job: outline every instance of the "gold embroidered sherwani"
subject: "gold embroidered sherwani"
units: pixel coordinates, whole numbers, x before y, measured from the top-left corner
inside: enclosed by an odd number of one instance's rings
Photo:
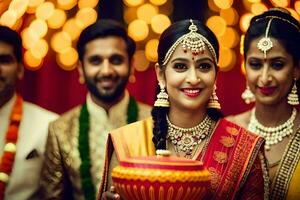
[[[81,106],[78,106],[63,115],[57,120],[50,124],[48,140],[46,148],[45,162],[42,172],[41,185],[41,199],[70,199],[70,195],[71,193],[74,199],[84,199],[81,183],[80,174],[80,169],[81,161],[78,148],[79,124],[79,118]],[[124,126],[127,122],[127,111],[129,100],[129,95],[127,91],[125,97],[117,104],[112,107],[108,113],[101,107],[95,104],[91,99],[90,95],[88,95],[86,101],[88,111],[90,115],[90,126],[89,139],[91,163],[91,172],[92,178],[96,191],[96,196],[103,173],[105,150],[107,138],[109,131],[118,127]],[[142,103],[138,103],[138,120],[150,116],[151,107]]]

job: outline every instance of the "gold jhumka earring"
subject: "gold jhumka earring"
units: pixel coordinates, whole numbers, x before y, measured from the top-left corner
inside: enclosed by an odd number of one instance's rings
[[[208,106],[206,107],[211,108],[219,109],[220,111],[221,107],[221,106],[218,100],[218,98],[216,92],[216,87],[217,89],[216,85],[214,85],[214,89],[212,94],[208,103]]]
[[[255,97],[253,93],[251,91],[248,85],[247,85],[245,90],[242,94],[241,97],[245,102],[246,104],[250,104],[250,103],[255,101]]]
[[[288,98],[288,103],[291,105],[298,105],[299,103],[299,99],[297,93],[297,88],[296,81],[297,81],[295,77],[294,82],[291,92],[288,94],[287,100]]]
[[[262,38],[261,38],[257,44],[258,49],[262,51],[263,51],[264,55],[265,60],[267,57],[266,53],[273,47],[273,44],[270,38],[269,37],[269,31],[271,23],[273,19],[274,18],[271,18],[268,23],[267,26],[265,34],[266,35]]]
[[[168,94],[166,93],[165,88],[162,83],[159,83],[160,91],[154,104],[155,107],[168,107],[170,106],[168,98]]]

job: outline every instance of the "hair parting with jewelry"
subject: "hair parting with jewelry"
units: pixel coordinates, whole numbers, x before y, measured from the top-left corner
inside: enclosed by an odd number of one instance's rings
[[[283,8],[273,8],[260,15],[255,16],[251,21],[249,28],[245,34],[244,47],[244,56],[246,61],[248,49],[249,51],[250,44],[255,38],[263,37],[258,44],[258,48],[265,53],[265,57],[268,50],[272,48],[272,43],[268,38],[274,38],[278,40],[284,47],[287,52],[293,57],[294,66],[299,68],[300,60],[299,62],[300,54],[300,25],[298,21],[289,13],[289,11]],[[296,83],[298,90],[298,94],[300,94],[300,79]]]
[[[216,37],[212,31],[198,20],[182,20],[174,23],[165,30],[162,34],[159,40],[158,51],[158,64],[161,70],[164,71],[168,62],[174,51],[179,44],[183,44],[183,48],[188,48],[194,53],[201,52],[205,46],[206,46],[211,53],[214,59],[215,63],[215,67],[216,71],[218,70],[217,65],[219,54],[219,46],[218,41]],[[152,116],[154,124],[153,129],[153,142],[157,150],[158,149],[166,149],[166,144],[168,129],[168,125],[166,117],[169,111],[169,107],[165,106],[154,106],[152,110]],[[219,109],[211,108],[207,109],[208,116],[214,120],[218,120],[219,118],[223,116]],[[157,91],[157,95],[161,92],[160,88],[158,86]]]

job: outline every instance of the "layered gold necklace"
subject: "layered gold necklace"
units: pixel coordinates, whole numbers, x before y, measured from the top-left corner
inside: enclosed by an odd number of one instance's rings
[[[178,154],[182,153],[187,158],[191,158],[197,146],[199,146],[203,140],[204,141],[207,138],[210,132],[213,121],[208,115],[204,118],[204,120],[194,127],[190,128],[182,128],[175,125],[171,123],[168,117],[169,116],[166,116],[168,127],[168,132],[167,139],[170,140],[174,147],[175,152]]]

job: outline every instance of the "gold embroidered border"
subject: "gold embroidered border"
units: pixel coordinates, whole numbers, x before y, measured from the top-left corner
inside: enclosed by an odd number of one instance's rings
[[[271,192],[271,199],[276,200],[276,199],[280,200],[285,198],[287,194],[290,182],[300,157],[300,129],[298,129],[296,133],[289,143],[282,157],[282,160],[278,169],[274,180],[274,184],[273,188]]]
[[[235,143],[235,140],[233,136],[230,137],[226,136],[221,136],[220,143],[224,146],[228,148],[233,147]]]
[[[226,163],[228,161],[228,157],[227,153],[220,151],[214,151],[213,155],[213,159],[219,163],[222,164]]]
[[[191,171],[169,170],[165,170],[161,169],[159,170],[155,169],[137,168],[136,168],[118,166],[113,169],[112,173],[112,177],[121,179],[132,180],[138,180],[145,181],[147,180],[151,182],[159,181],[160,182],[205,182],[210,180],[210,174],[207,170],[195,171]]]
[[[227,173],[223,183],[224,184],[220,183],[224,186],[218,191],[217,190],[218,196],[218,197],[227,198],[231,196],[235,189],[234,184],[238,181],[240,173],[244,166],[245,161],[247,158],[247,156],[245,156],[244,152],[249,152],[250,151],[255,138],[251,137],[247,134],[242,132],[240,132],[240,136],[238,145],[237,146],[233,155],[232,161],[228,167]]]
[[[264,199],[268,200],[270,195],[269,193],[269,189],[270,183],[268,170],[265,157],[263,154],[263,152],[259,152],[260,149],[263,144],[263,140],[259,141],[261,142],[257,142],[254,148],[253,153],[249,161],[247,168],[241,181],[239,189],[241,189],[246,181],[247,178],[249,174],[257,155],[259,156],[260,162],[262,167],[264,184]]]

